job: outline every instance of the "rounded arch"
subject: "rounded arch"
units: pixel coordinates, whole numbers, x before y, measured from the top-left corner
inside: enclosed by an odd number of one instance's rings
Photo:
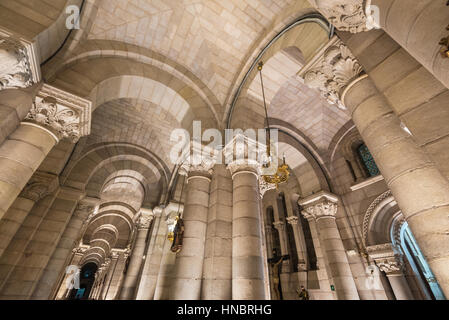
[[[102,93],[107,92],[106,99],[117,94],[121,97],[137,97],[144,96],[146,100],[160,101],[164,98],[164,106],[170,110],[177,106],[175,102],[182,103],[186,102],[192,112],[186,118],[201,120],[205,127],[216,127],[219,122],[215,104],[210,99],[196,84],[183,74],[173,67],[167,67],[142,54],[134,54],[124,51],[110,51],[104,52],[89,52],[70,60],[61,66],[49,80],[50,83],[63,89],[87,97],[92,97],[94,105],[98,106],[97,99],[102,100]],[[160,98],[159,91],[171,93],[166,96]],[[156,87],[164,90],[146,90]],[[133,81],[133,87],[129,86],[129,80]],[[123,84],[124,80],[128,81]]]
[[[402,216],[402,214],[390,190],[388,190],[375,199],[368,208],[363,218],[362,231],[362,240],[365,247],[375,245],[389,243],[393,243],[394,241],[391,234],[392,227],[397,220]]]
[[[280,22],[283,27],[281,31],[276,33],[270,33],[261,38],[259,43],[263,43],[259,48],[255,48],[247,61],[249,62],[242,68],[242,73],[236,77],[236,85],[233,87],[227,101],[225,115],[226,113],[227,128],[231,128],[233,113],[241,94],[247,90],[252,81],[257,76],[257,70],[256,66],[261,59],[267,61],[278,52],[290,47],[296,47],[303,54],[305,64],[312,59],[313,55],[329,38],[330,27],[326,19],[320,14],[310,12],[306,7],[302,7],[297,11],[302,15],[291,22]],[[292,30],[297,32],[297,37],[286,37],[285,35],[292,32]],[[285,20],[289,21],[290,17]],[[307,46],[303,45],[307,42]]]

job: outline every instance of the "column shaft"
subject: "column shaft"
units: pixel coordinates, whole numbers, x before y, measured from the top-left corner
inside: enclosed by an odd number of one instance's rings
[[[175,270],[175,277],[170,294],[170,298],[176,300],[199,300],[201,296],[201,291],[206,233],[209,201],[210,178],[202,175],[198,175],[195,173],[191,173],[188,179],[187,191],[183,216],[185,230],[182,250],[177,254]]]
[[[397,301],[398,300],[414,300],[413,295],[411,291],[407,281],[403,273],[401,272],[402,273],[391,274],[387,274],[387,277],[389,281]]]
[[[80,240],[82,230],[89,215],[93,213],[94,207],[78,206],[76,210],[75,210],[66,227],[57,246],[44,270],[42,275],[31,298],[34,300],[45,300],[51,298],[58,284],[58,280],[63,272],[72,251],[75,247],[79,238]]]
[[[262,249],[259,191],[258,184],[258,177],[256,173],[247,171],[240,171],[233,174],[233,211],[232,272],[233,276],[232,287],[232,296],[233,300],[265,300],[264,276]]]
[[[449,296],[449,247],[440,244],[449,242],[449,221],[447,217],[449,209],[449,183],[427,155],[400,126],[400,121],[391,108],[386,100],[378,91],[371,80],[367,77],[353,85],[346,95],[345,104],[350,110],[353,120],[374,158],[398,204],[406,218],[415,237],[440,285],[446,296]]]
[[[138,229],[137,236],[129,265],[127,271],[122,289],[120,295],[120,300],[129,300],[135,298],[136,289],[138,278],[142,264],[147,236],[149,229],[148,227],[142,227]]]
[[[357,290],[342,241],[338,229],[335,219],[335,217],[321,217],[316,220],[316,225],[325,255],[334,284],[337,295],[340,300],[358,300],[359,296]]]
[[[57,142],[55,138],[48,132],[40,127],[22,124],[0,145],[0,220],[20,193],[49,152]]]
[[[224,165],[215,165],[214,172],[211,184],[207,231],[204,264],[202,290],[202,300],[230,300],[232,297],[232,179],[229,172]]]

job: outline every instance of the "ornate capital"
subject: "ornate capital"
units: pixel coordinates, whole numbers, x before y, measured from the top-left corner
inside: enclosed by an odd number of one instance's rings
[[[341,109],[345,110],[347,108],[343,105],[342,98],[343,92],[351,82],[358,78],[363,72],[363,68],[347,47],[343,43],[336,35],[315,57],[315,58],[302,69],[298,75],[304,79],[305,84],[311,88],[319,89],[323,97],[331,104],[336,105]]]
[[[246,136],[244,134],[238,133],[227,144],[223,149],[223,154],[228,168],[233,176],[237,173],[243,171],[253,172],[256,176],[260,176],[262,167],[259,161],[261,160],[262,156],[266,151],[266,146],[253,139]]]
[[[45,84],[39,92],[31,109],[24,121],[25,124],[29,123],[43,127],[52,133],[56,140],[65,139],[69,139],[75,144],[81,136],[88,135],[90,132],[91,106],[91,102],[51,86]]]
[[[286,219],[289,224],[293,226],[298,224],[299,220],[299,217],[295,216],[289,216],[291,217],[287,217]]]
[[[40,68],[37,57],[35,44],[26,40],[22,37],[14,34],[4,29],[0,29],[0,90],[9,89],[28,88],[40,81]]]
[[[374,28],[379,28],[378,21],[376,21],[377,17],[373,14],[373,8],[371,5],[371,0],[315,0],[315,5],[320,12],[340,31],[347,31],[353,33],[357,33],[371,30]]]
[[[137,228],[140,229],[147,229],[150,227],[152,220],[153,222],[154,216],[152,210],[144,209],[142,207],[141,211],[137,224]]]
[[[381,271],[383,271],[387,274],[401,274],[404,266],[402,255],[396,251],[391,243],[387,243],[385,244],[370,246],[366,248],[368,254],[374,261]]]
[[[183,154],[184,160],[180,166],[179,171],[180,175],[191,176],[201,176],[208,177],[212,174],[212,170],[216,162],[217,158],[217,151],[205,146],[200,143],[195,141],[191,141],[188,146],[184,149]]]
[[[265,193],[271,190],[277,189],[275,184],[268,183],[264,180],[262,176],[260,176],[259,179],[259,188],[261,199],[263,198]]]
[[[37,171],[32,177],[22,191],[20,195],[21,197],[37,202],[41,199],[52,193],[59,185],[59,181],[56,175],[41,172]]]
[[[338,197],[330,193],[323,191],[312,195],[304,199],[300,199],[298,202],[303,209],[302,213],[306,219],[312,219],[312,218],[316,220],[325,217],[335,217],[337,212],[338,206]]]
[[[285,229],[285,223],[281,221],[277,221],[273,223],[273,226],[280,232],[284,231]]]

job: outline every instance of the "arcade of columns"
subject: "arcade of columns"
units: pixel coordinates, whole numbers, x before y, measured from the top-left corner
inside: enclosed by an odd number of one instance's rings
[[[42,82],[33,43],[3,31],[0,46],[0,215],[2,222],[0,238],[0,299],[64,299],[68,296],[66,267],[72,265],[81,266],[91,262],[99,266],[90,293],[91,299],[270,299],[267,254],[270,250],[270,232],[264,226],[262,199],[266,187],[260,182],[260,164],[249,160],[228,161],[226,165],[210,163],[184,167],[186,188],[184,200],[150,208],[141,207],[145,192],[137,180],[124,181],[117,177],[104,187],[99,198],[88,198],[81,190],[63,185],[59,177],[36,171],[54,146],[63,141],[74,143],[90,133],[91,102]],[[390,191],[412,231],[444,294],[449,297],[449,172],[445,170],[447,148],[443,150],[446,137],[429,134],[431,123],[441,124],[445,115],[438,112],[448,104],[449,60],[438,55],[440,46],[428,29],[447,24],[448,12],[437,8],[443,1],[422,1],[423,7],[411,6],[402,1],[376,0],[313,0],[313,5],[338,28],[337,33],[298,74],[309,87],[317,89],[336,107],[346,109],[373,156]],[[295,199],[310,227],[319,262],[335,289],[331,297],[335,299],[361,299],[336,219],[344,206],[339,195],[323,190],[307,197]],[[402,258],[389,243],[367,247],[366,254],[386,276],[396,299],[412,299],[413,295],[404,277]],[[292,200],[287,198],[287,223],[292,226],[300,263],[297,283],[305,285],[303,238]],[[178,215],[182,216],[185,227],[182,250],[178,253],[171,252],[167,234],[173,227]],[[366,27],[373,19],[364,9],[370,3],[380,8],[380,30],[367,31]],[[276,215],[275,228],[279,231],[282,254],[286,253],[286,224]],[[229,159],[235,147],[235,139],[223,148],[223,156]],[[427,4],[432,14],[417,16]],[[124,214],[119,223],[113,216],[114,211]],[[122,188],[125,182],[133,196]],[[245,139],[246,146],[255,142]],[[353,11],[348,13],[347,3]]]

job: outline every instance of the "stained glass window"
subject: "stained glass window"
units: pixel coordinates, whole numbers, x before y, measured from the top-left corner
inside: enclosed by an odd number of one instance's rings
[[[365,144],[362,144],[358,149],[358,151],[360,158],[366,169],[370,177],[372,177],[376,176],[380,174],[380,172],[369,150]]]

